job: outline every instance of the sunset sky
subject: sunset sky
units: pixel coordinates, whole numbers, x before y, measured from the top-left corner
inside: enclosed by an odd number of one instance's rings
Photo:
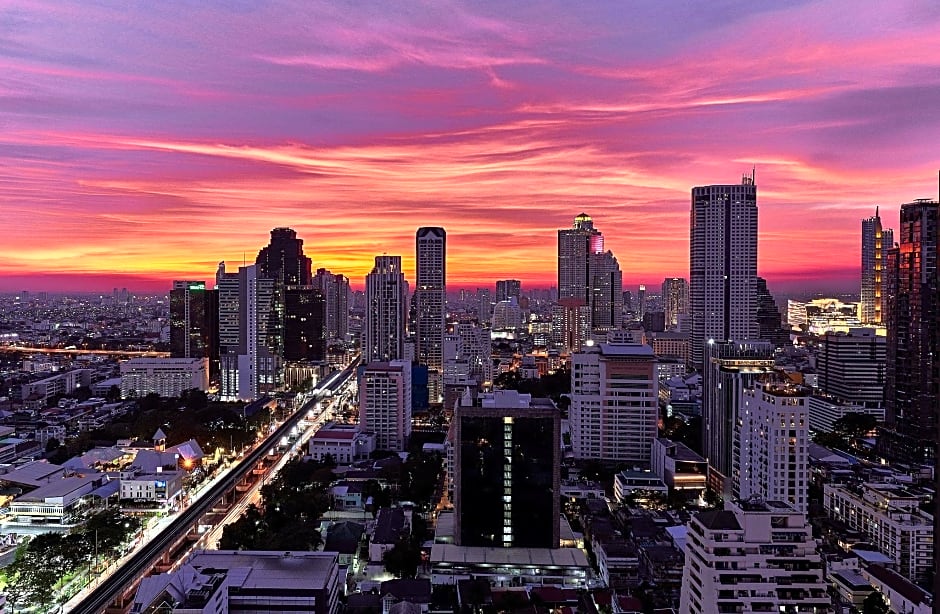
[[[416,227],[442,225],[448,231],[448,286],[473,287],[512,277],[533,288],[555,283],[556,233],[582,211],[592,215],[624,270],[624,284],[658,285],[664,276],[688,276],[689,192],[693,185],[736,182],[756,164],[760,226],[759,269],[775,292],[799,287],[852,289],[858,286],[860,220],[880,205],[885,226],[896,227],[900,203],[937,195],[940,149],[940,2],[613,1],[609,2],[268,2],[241,0],[151,2],[12,1],[0,8],[0,290],[167,290],[172,279],[211,279],[219,261],[253,260],[275,225],[296,228],[315,266],[346,274],[358,288],[377,253],[401,254],[411,280]]]

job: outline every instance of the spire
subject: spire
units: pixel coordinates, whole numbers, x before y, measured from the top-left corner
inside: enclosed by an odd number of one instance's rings
[[[879,207],[880,206],[876,205],[876,209],[875,216],[877,219],[879,216]]]

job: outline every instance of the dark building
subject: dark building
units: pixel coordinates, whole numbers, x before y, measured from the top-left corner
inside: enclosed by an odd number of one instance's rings
[[[512,408],[459,406],[456,411],[455,482],[456,541],[460,546],[551,548],[559,548],[560,480],[560,418],[558,410],[552,405],[519,408],[518,395],[510,395],[516,400]]]
[[[174,281],[173,288],[170,292],[170,352],[172,358],[209,358],[217,374],[218,360],[218,296],[216,291],[206,289],[205,281]]]
[[[662,311],[650,311],[643,314],[643,327],[645,331],[652,332],[664,332],[666,328],[666,314]]]
[[[325,360],[326,356],[325,316],[326,308],[324,296],[318,289],[310,286],[287,286],[284,291],[284,360],[294,362],[317,362]]]
[[[326,303],[326,335],[328,341],[345,342],[348,331],[349,309],[349,279],[341,274],[334,274],[323,268],[319,268],[313,278],[313,286],[319,289],[323,295]]]
[[[259,278],[274,279],[285,285],[310,285],[312,264],[310,259],[303,254],[303,240],[297,238],[296,232],[289,228],[276,228],[271,231],[271,240],[269,245],[261,249],[256,260]]]
[[[521,298],[521,281],[510,279],[508,280],[498,280],[496,283],[496,302],[501,302],[507,300],[511,297]]]
[[[933,463],[937,441],[940,356],[938,292],[937,258],[938,254],[938,214],[940,206],[936,200],[921,199],[901,206],[898,245],[888,252],[885,317],[887,327],[885,408],[886,412],[885,426],[879,440],[879,450],[890,459],[903,462]]]
[[[756,316],[759,332],[759,339],[769,341],[776,347],[781,347],[789,343],[789,331],[783,328],[781,314],[772,295],[768,289],[766,279],[757,276],[756,281],[757,310]]]

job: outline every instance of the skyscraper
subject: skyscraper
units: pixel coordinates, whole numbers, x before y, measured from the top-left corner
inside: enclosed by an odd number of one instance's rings
[[[496,303],[507,300],[511,297],[515,297],[517,300],[521,298],[521,281],[510,279],[508,280],[498,280],[496,283]]]
[[[531,405],[531,397],[514,391],[498,390],[483,399],[482,407],[457,406],[455,417],[455,503],[457,544],[461,546],[541,548],[558,548],[560,532],[560,415],[553,403],[547,400],[538,405]]]
[[[371,362],[365,366],[359,387],[360,401],[359,417],[362,430],[376,433],[376,447],[381,450],[398,451],[405,451],[411,433],[412,413],[412,366],[409,361],[400,360]]]
[[[325,299],[320,290],[312,286],[286,286],[284,290],[284,360],[294,362],[317,362],[325,360],[326,356],[326,306]]]
[[[757,307],[756,289],[758,216],[755,179],[753,175],[743,177],[740,185],[713,185],[693,188],[690,224],[690,306],[692,319],[691,350],[693,365],[702,366],[706,342],[711,339],[718,341],[756,339],[759,333],[756,317]]]
[[[673,277],[664,279],[662,286],[662,298],[665,315],[665,323],[667,328],[673,328],[679,325],[679,315],[684,314],[688,314],[689,308],[688,282],[683,278],[679,278]]]
[[[173,281],[173,287],[170,293],[170,355],[174,358],[209,358],[217,361],[217,295],[215,291],[206,289],[205,281],[178,281]]]
[[[878,324],[884,322],[884,277],[887,260],[887,252],[894,246],[893,233],[892,229],[883,229],[877,206],[874,216],[862,220],[861,271],[861,322],[868,324]]]
[[[274,228],[271,232],[271,239],[269,245],[260,250],[256,260],[259,278],[274,279],[284,285],[309,285],[311,281],[311,260],[303,254],[303,239],[298,239],[295,230],[288,228]]]
[[[705,365],[703,375],[703,451],[709,467],[709,489],[719,494],[729,495],[731,491],[731,480],[733,465],[733,438],[745,389],[752,387],[758,378],[773,371],[774,364],[772,343],[762,341],[742,342],[728,341],[722,342],[711,340],[706,345]]]
[[[887,328],[885,410],[885,427],[879,440],[880,451],[890,459],[918,463],[933,462],[937,443],[938,415],[940,344],[938,322],[940,311],[937,262],[938,252],[938,218],[940,206],[936,200],[920,199],[901,206],[898,246],[889,250],[885,313]]]
[[[326,333],[327,341],[340,343],[345,342],[348,330],[349,308],[349,279],[341,274],[334,274],[323,268],[319,268],[313,278],[313,286],[319,289],[325,298]]]
[[[401,256],[375,256],[375,266],[366,277],[366,310],[362,352],[364,363],[404,359],[404,341],[407,313],[406,296],[407,288],[401,265]]]
[[[590,255],[603,252],[603,235],[594,228],[592,217],[582,213],[574,218],[574,223],[571,229],[558,230],[558,299],[578,299],[585,305],[591,305]]]
[[[416,231],[416,251],[415,318],[416,357],[419,362],[428,366],[429,370],[436,371],[439,377],[442,370],[442,351],[443,339],[446,328],[446,231],[439,227],[422,227]]]
[[[623,307],[622,296],[622,274],[617,260],[611,251],[592,254],[590,271],[592,283],[591,307],[592,327],[594,331],[602,331],[615,330],[621,328]]]

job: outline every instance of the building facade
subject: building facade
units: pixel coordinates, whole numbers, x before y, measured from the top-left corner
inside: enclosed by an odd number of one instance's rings
[[[407,286],[401,266],[401,256],[375,256],[375,266],[366,277],[366,312],[363,336],[362,354],[364,362],[399,360],[405,357],[404,342],[407,318]]]
[[[399,360],[387,362],[373,362],[365,365],[359,386],[360,400],[359,414],[361,431],[374,433],[376,450],[402,451],[406,450],[412,427],[412,401],[411,362]]]
[[[883,229],[877,206],[874,216],[862,220],[861,249],[861,273],[860,314],[861,322],[867,324],[881,324],[884,320],[884,283],[885,269],[887,262],[887,252],[894,246],[893,233],[892,229]]]
[[[852,328],[845,332],[828,332],[819,341],[816,356],[816,368],[819,389],[824,394],[871,409],[883,408],[886,379],[886,336],[879,334],[879,328]]]
[[[658,403],[658,380],[655,357],[651,347],[644,345],[603,343],[595,345],[587,345],[583,350],[572,355],[571,379],[571,403],[569,412],[572,446],[575,458],[627,463],[649,468],[653,441],[656,437],[659,412]]]
[[[178,397],[186,390],[195,389],[206,391],[209,387],[209,361],[208,357],[198,358],[148,358],[140,357],[121,362],[121,392],[123,398],[136,397],[141,398],[152,393],[157,394],[162,397]]]
[[[662,298],[667,330],[679,326],[679,316],[689,312],[689,290],[687,280],[683,278],[673,278],[665,278],[662,284]]]
[[[758,217],[756,185],[753,176],[744,176],[740,185],[713,185],[693,188],[690,227],[690,307],[692,320],[691,350],[693,365],[703,365],[706,341],[749,340],[758,338],[756,281],[757,277],[757,249]]]
[[[426,365],[439,376],[443,366],[443,338],[446,331],[446,231],[439,227],[422,227],[416,231],[416,279],[414,300],[415,320],[416,357],[419,362]]]

